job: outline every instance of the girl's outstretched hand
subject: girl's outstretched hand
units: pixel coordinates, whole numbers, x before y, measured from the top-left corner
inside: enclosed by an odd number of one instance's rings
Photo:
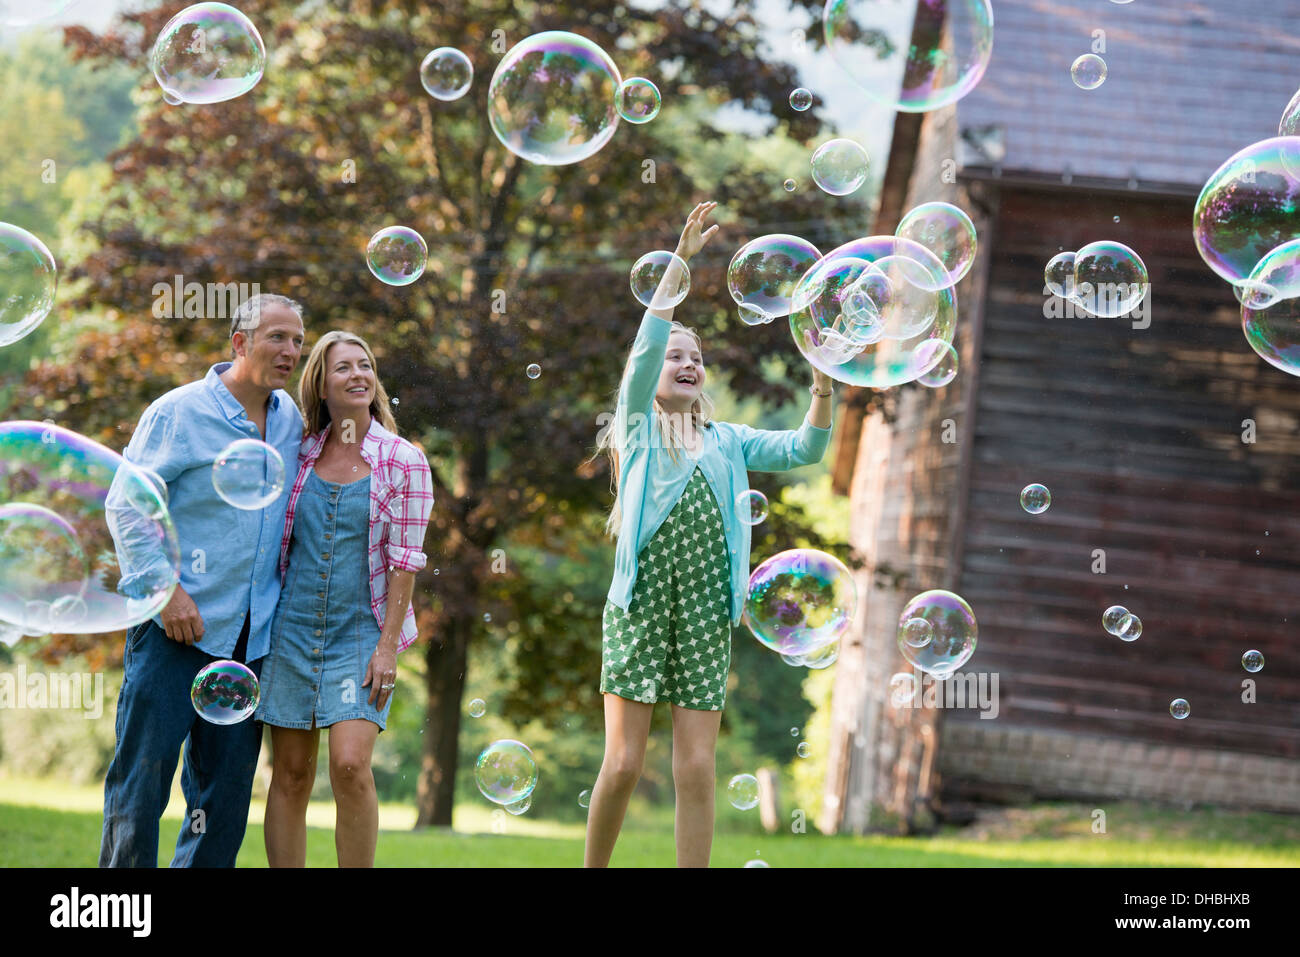
[[[676,254],[683,259],[689,259],[700,251],[718,229],[717,223],[702,233],[703,222],[718,204],[714,202],[705,202],[696,206],[689,216],[678,243]]]

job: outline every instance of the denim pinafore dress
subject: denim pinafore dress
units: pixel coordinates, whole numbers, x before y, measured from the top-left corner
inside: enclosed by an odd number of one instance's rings
[[[272,624],[270,649],[261,672],[261,700],[255,718],[273,726],[301,729],[325,727],[340,721],[363,718],[384,729],[392,696],[381,711],[369,702],[371,687],[362,687],[368,664],[380,639],[380,628],[371,607],[368,558],[371,477],[342,485],[322,480],[312,468],[296,505],[286,578]]]

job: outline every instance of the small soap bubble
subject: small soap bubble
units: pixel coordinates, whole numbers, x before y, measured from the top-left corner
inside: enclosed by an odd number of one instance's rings
[[[1146,295],[1149,285],[1147,268],[1139,255],[1125,244],[1112,241],[1100,241],[1085,245],[1075,253],[1074,287],[1075,291],[1074,302],[1090,314],[1101,317],[1115,317],[1125,314],[1141,302]]]
[[[909,618],[900,625],[900,638],[907,645],[914,648],[923,648],[934,638],[933,628],[926,618]]]
[[[736,510],[739,520],[744,524],[753,526],[762,522],[768,516],[769,504],[767,498],[760,490],[748,489],[738,494],[736,498]]]
[[[1182,698],[1176,698],[1171,703],[1169,707],[1170,713],[1175,719],[1181,720],[1187,718],[1190,714],[1190,706],[1187,700]]]
[[[198,672],[191,686],[191,701],[195,711],[205,720],[216,725],[231,725],[247,719],[256,709],[260,695],[258,678],[246,665],[231,660],[222,660],[208,664]]]
[[[537,379],[540,375],[542,370],[539,364],[532,363],[527,366],[526,371],[528,378],[533,379]]]
[[[809,744],[806,742],[801,742],[797,745],[796,750],[798,757],[803,758],[809,757],[811,753],[811,748]]]
[[[813,102],[813,96],[811,92],[804,88],[797,88],[790,94],[789,101],[791,107],[795,110],[801,112],[808,110],[811,106]]]
[[[1120,216],[1116,215],[1112,217],[1114,223],[1119,223],[1120,221]]]
[[[1139,617],[1129,612],[1122,617],[1116,627],[1115,634],[1123,640],[1129,642],[1137,640],[1142,634],[1143,626]]]
[[[728,799],[733,806],[740,810],[749,810],[757,805],[759,799],[757,778],[750,774],[738,774],[731,779],[728,785]]]
[[[802,661],[804,666],[814,670],[821,670],[829,667],[837,661],[841,643],[837,641],[810,652],[802,656]]]
[[[481,793],[491,801],[504,806],[514,804],[528,797],[536,786],[538,775],[537,766],[532,752],[525,744],[512,739],[503,739],[492,743],[482,751],[476,762],[475,781]]]
[[[240,11],[225,3],[205,2],[186,7],[169,20],[158,36],[150,54],[151,69],[163,91],[182,101],[194,104],[211,104],[230,100],[250,91],[262,79],[267,57],[264,42],[254,24]]]
[[[1043,485],[1035,483],[1026,486],[1020,494],[1020,502],[1024,510],[1030,514],[1040,514],[1049,508],[1051,501],[1050,491]]]
[[[795,190],[797,185],[795,180],[791,178],[787,178],[783,184],[785,191],[792,192]]]
[[[505,810],[512,815],[520,815],[528,811],[531,806],[531,795],[517,802],[505,806]]]
[[[492,617],[490,613],[483,613],[483,621],[489,623],[492,621]]]
[[[791,737],[798,737],[800,730],[798,727],[792,727],[790,730]]]
[[[1076,256],[1075,252],[1061,252],[1052,258],[1045,268],[1045,282],[1050,291],[1057,297],[1068,300],[1072,300],[1076,294],[1074,274]]]
[[[397,397],[394,397],[390,399],[393,406],[397,406],[401,403]]]
[[[637,301],[648,307],[667,308],[676,306],[684,300],[690,289],[690,272],[686,262],[672,252],[660,250],[645,254],[636,261],[630,273],[630,287]],[[660,292],[658,300],[655,298],[669,265],[675,263],[678,268],[676,283]]]
[[[212,483],[219,496],[228,504],[245,511],[255,511],[266,507],[279,498],[284,488],[285,480],[285,465],[282,457],[276,448],[260,440],[248,438],[235,441],[219,454],[214,463],[212,471]]]
[[[1241,660],[1244,669],[1249,672],[1254,673],[1260,671],[1264,666],[1264,657],[1260,651],[1251,649],[1244,653]]]
[[[578,796],[578,803],[580,807],[588,808],[590,804],[592,793],[591,789],[583,789]]]
[[[1107,66],[1102,57],[1090,53],[1082,55],[1075,60],[1071,67],[1071,76],[1076,86],[1085,90],[1093,90],[1100,86],[1107,77]]]
[[[1103,614],[1102,623],[1106,631],[1114,635],[1118,633],[1119,626],[1121,622],[1129,613],[1125,606],[1115,605],[1107,608]]]
[[[426,268],[428,252],[427,245],[418,232],[405,226],[391,226],[374,233],[367,246],[367,265],[373,275],[386,285],[405,286],[418,280]]]
[[[970,605],[956,593],[937,589],[921,593],[909,601],[900,614],[900,632],[897,644],[904,658],[915,667],[940,678],[952,674],[973,656],[978,640],[978,625]],[[902,638],[901,627],[913,618],[921,618],[928,622],[933,632],[933,638],[922,647],[913,647]]]
[[[660,92],[655,84],[647,78],[633,77],[623,81],[616,94],[616,109],[620,117],[634,124],[641,124],[649,122],[657,116],[661,107],[661,99]]]
[[[853,193],[866,181],[869,167],[869,158],[866,150],[852,140],[840,138],[831,140],[819,147],[813,154],[810,165],[812,177],[817,186],[830,195],[841,196]]]
[[[423,87],[430,96],[442,101],[453,101],[463,96],[471,87],[473,75],[473,66],[467,55],[457,49],[449,47],[441,47],[431,51],[424,59],[420,68],[420,77]]]
[[[471,717],[476,718],[482,717],[485,713],[486,709],[486,705],[484,700],[480,698],[475,698],[470,702],[468,710]]]
[[[958,354],[951,344],[940,339],[927,339],[918,346],[914,353],[916,364],[920,367],[927,367],[928,371],[917,377],[916,382],[929,388],[940,388],[952,382],[958,371]],[[933,361],[936,354],[939,358],[937,362]]]

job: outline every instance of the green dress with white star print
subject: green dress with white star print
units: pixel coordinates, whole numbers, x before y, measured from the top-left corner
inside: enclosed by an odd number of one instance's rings
[[[604,609],[601,691],[647,704],[665,700],[684,708],[722,711],[730,662],[730,570],[726,539],[718,503],[705,476],[697,466],[676,505],[638,556],[638,570],[633,595],[626,612],[608,600]]]

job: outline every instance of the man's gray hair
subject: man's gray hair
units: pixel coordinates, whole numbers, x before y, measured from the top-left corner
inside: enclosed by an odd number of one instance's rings
[[[273,306],[282,306],[294,312],[301,321],[303,317],[303,308],[301,304],[287,297],[280,295],[259,293],[244,301],[234,312],[231,319],[230,338],[237,331],[243,331],[251,335],[254,330],[260,326],[263,308]]]

